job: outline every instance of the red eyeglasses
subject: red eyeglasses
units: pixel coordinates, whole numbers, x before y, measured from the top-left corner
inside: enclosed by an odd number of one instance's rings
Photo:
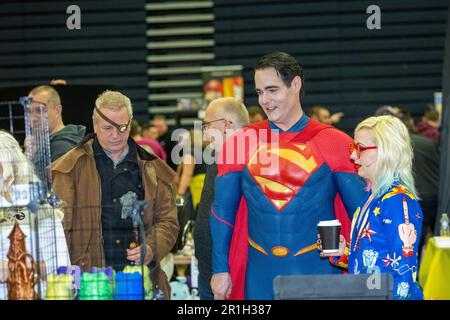
[[[355,151],[358,159],[360,156],[361,152],[372,149],[377,149],[377,146],[363,146],[353,141],[350,143],[350,147],[349,151],[351,156]]]

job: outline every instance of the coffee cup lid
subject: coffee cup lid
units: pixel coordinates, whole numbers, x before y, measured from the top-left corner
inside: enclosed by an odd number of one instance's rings
[[[340,221],[336,219],[337,220],[333,220],[321,221],[318,223],[318,226],[335,226],[339,225],[339,226],[341,225]]]

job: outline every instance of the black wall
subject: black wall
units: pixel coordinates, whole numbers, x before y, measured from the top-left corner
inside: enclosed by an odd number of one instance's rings
[[[322,104],[334,111],[344,111],[346,116],[338,126],[348,132],[364,117],[370,114],[381,104],[396,104],[409,110],[417,119],[422,113],[426,104],[433,101],[433,92],[441,90],[448,0],[402,0],[360,1],[214,0],[214,66],[244,64],[245,88],[245,101],[248,106],[257,103],[254,91],[252,66],[259,55],[276,50],[286,51],[298,58],[305,68],[305,95],[302,99],[302,105],[306,110],[314,104]],[[112,85],[131,97],[138,120],[145,121],[148,117],[148,95],[146,19],[145,0],[81,0],[75,1],[0,1],[0,87],[35,85],[48,82],[55,78],[64,78],[71,84]],[[381,7],[381,30],[367,30],[366,25],[366,7],[375,3]],[[76,3],[81,9],[81,30],[67,30],[66,25],[66,7]]]
[[[113,86],[131,98],[137,115],[147,114],[147,102],[146,47],[145,0],[116,1],[112,0],[79,0],[71,1],[0,1],[0,87],[24,86],[48,83],[53,79],[62,78],[74,85],[102,85]],[[66,21],[70,15],[66,13],[66,8],[74,3],[81,8],[81,30],[67,30]],[[92,110],[92,106],[79,106]],[[65,117],[65,122],[72,120]]]
[[[427,103],[433,102],[433,92],[441,90],[448,0],[433,0],[329,1],[243,0],[239,1],[215,0],[215,65],[244,64],[246,106],[257,104],[254,88],[252,66],[258,57],[270,51],[286,51],[295,56],[305,69],[304,97],[301,104],[306,110],[314,104],[323,104],[334,112],[343,111],[346,118],[337,126],[348,132],[352,132],[356,124],[382,104],[398,105],[407,109],[417,118],[422,115]],[[367,30],[366,21],[369,16],[366,12],[367,6],[377,4],[381,10],[381,30]]]

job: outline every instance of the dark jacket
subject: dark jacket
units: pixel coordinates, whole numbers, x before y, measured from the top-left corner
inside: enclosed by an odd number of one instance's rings
[[[62,129],[50,135],[51,158],[52,162],[54,161],[69,151],[79,143],[85,135],[86,127],[82,125],[77,125],[69,124]]]
[[[413,161],[413,169],[416,187],[421,198],[429,196],[433,196],[437,197],[439,184],[439,174],[440,154],[437,146],[431,139],[421,136],[422,135],[411,134],[411,140],[413,148],[413,152],[414,156]]]
[[[206,174],[203,188],[200,201],[198,206],[198,210],[195,225],[194,234],[195,254],[198,260],[199,273],[199,277],[205,277],[210,280],[212,275],[211,248],[211,237],[209,223],[210,210],[214,200],[214,194],[215,190],[214,185],[215,179],[218,173],[217,164],[214,163],[208,166],[206,170]]]

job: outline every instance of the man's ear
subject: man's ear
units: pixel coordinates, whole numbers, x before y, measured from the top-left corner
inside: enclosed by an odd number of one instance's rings
[[[224,130],[225,128],[225,130],[229,129],[233,129],[234,125],[233,127],[233,122],[226,119],[225,122]]]
[[[302,85],[301,79],[300,76],[296,76],[292,81],[291,86],[295,88],[298,92],[300,92]]]
[[[62,105],[57,105],[56,107],[55,105],[55,110],[57,110],[58,114],[62,115],[62,109],[63,109]]]

